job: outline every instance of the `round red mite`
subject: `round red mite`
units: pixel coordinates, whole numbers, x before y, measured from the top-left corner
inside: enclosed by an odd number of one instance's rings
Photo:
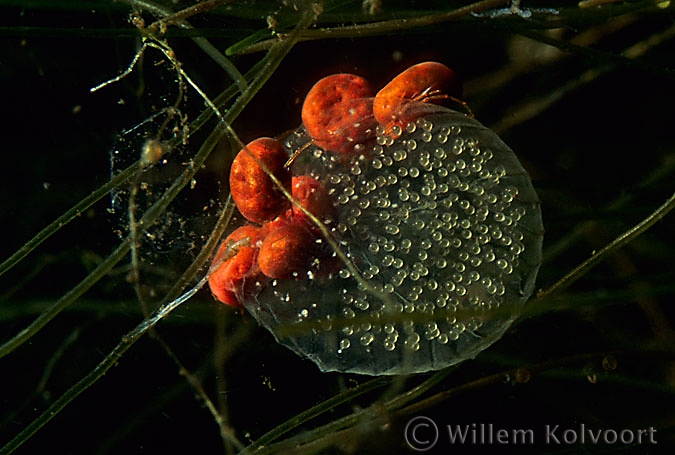
[[[351,74],[334,74],[321,79],[311,88],[306,97],[302,109],[302,121],[308,133],[318,146],[330,151],[341,154],[350,153],[358,143],[362,143],[374,134],[375,123],[373,119],[372,106],[374,91],[367,80],[359,76]]]
[[[259,267],[267,277],[279,279],[288,279],[306,276],[314,264],[314,260],[327,257],[328,248],[326,243],[319,241],[322,235],[315,222],[298,206],[300,205],[327,226],[337,221],[337,213],[332,200],[324,186],[316,179],[307,175],[293,176],[292,184],[293,208],[276,220],[265,224],[268,229],[269,233],[261,245],[258,260]]]
[[[209,285],[212,293],[219,301],[236,307],[241,305],[241,298],[245,293],[247,287],[251,286],[260,275],[260,269],[257,263],[260,245],[267,235],[267,230],[253,225],[245,225],[232,232],[221,245],[213,261],[214,266],[222,261],[209,278]],[[224,254],[230,254],[230,258],[223,259]],[[244,241],[237,245],[232,245],[240,241]]]
[[[282,145],[272,138],[262,137],[251,142],[239,152],[232,163],[229,180],[232,197],[238,209],[245,218],[252,222],[260,223],[274,219],[284,210],[290,207],[290,202],[283,195],[265,170],[260,166],[259,162],[265,166],[268,172],[275,176],[286,189],[290,189],[291,179],[291,172],[285,168],[285,164],[288,159],[288,154]]]
[[[292,177],[292,197],[303,207],[321,221],[324,225],[331,225],[337,221],[337,212],[335,208],[333,200],[324,186],[316,179],[307,175],[302,175]],[[317,227],[314,221],[310,218],[294,203],[292,210],[293,220],[294,224],[303,224],[315,230]]]
[[[292,224],[286,226],[282,226],[269,233],[261,244],[258,259],[258,264],[262,273],[271,278],[280,279],[302,278],[311,268],[314,261],[318,256],[320,245],[316,242],[318,237],[306,227]]]
[[[447,96],[457,98],[461,97],[461,83],[456,73],[446,66],[437,62],[424,62],[419,64],[412,66],[399,74],[380,90],[375,97],[373,108],[374,116],[378,123],[388,129],[394,126],[402,127],[424,113],[419,103],[433,103]],[[444,94],[438,97],[440,91]]]

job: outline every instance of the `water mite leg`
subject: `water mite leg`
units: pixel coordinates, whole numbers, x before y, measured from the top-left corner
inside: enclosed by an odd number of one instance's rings
[[[381,125],[388,129],[394,126],[402,127],[409,122],[414,120],[419,113],[417,109],[410,109],[410,104],[417,106],[421,103],[436,103],[440,100],[448,98],[457,99],[461,96],[461,84],[459,78],[455,72],[443,64],[436,62],[424,62],[410,67],[395,77],[377,93],[374,101],[373,110],[375,118]]]

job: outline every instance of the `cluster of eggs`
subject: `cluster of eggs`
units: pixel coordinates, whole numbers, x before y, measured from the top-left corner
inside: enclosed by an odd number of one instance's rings
[[[244,306],[280,343],[315,362],[321,370],[372,374],[405,374],[436,370],[473,357],[502,336],[532,293],[541,258],[543,230],[538,199],[527,174],[511,150],[495,134],[470,116],[435,104],[444,99],[461,95],[456,73],[438,62],[423,62],[402,72],[376,93],[364,78],[350,74],[334,74],[318,81],[309,92],[302,107],[303,126],[279,140],[261,137],[246,145],[235,158],[230,171],[230,190],[236,206],[247,222],[225,238],[214,259],[209,285],[215,297],[226,304]]]

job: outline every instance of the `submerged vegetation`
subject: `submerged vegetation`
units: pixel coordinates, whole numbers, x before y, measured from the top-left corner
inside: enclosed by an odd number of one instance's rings
[[[7,102],[3,220],[7,230],[0,267],[0,359],[4,384],[0,420],[0,453],[32,453],[57,447],[75,453],[157,452],[164,449],[236,453],[409,453],[413,448],[404,435],[412,417],[426,415],[440,426],[490,424],[509,431],[532,427],[535,442],[544,442],[544,424],[577,429],[580,423],[593,430],[654,429],[659,448],[673,446],[675,385],[672,242],[675,162],[670,111],[675,91],[673,6],[667,1],[510,2],[497,0],[425,3],[422,11],[409,2],[157,0],[4,2],[0,36],[4,58],[0,71]],[[203,286],[218,242],[241,221],[228,194],[227,176],[234,154],[253,138],[290,131],[300,124],[300,104],[314,82],[329,73],[348,72],[362,75],[380,86],[411,64],[426,60],[443,61],[464,77],[464,99],[477,119],[499,134],[523,163],[541,200],[545,230],[543,264],[532,296],[519,320],[501,340],[474,359],[435,373],[375,378],[323,372],[280,345],[248,315],[218,303]],[[548,444],[539,453],[567,452],[571,446]],[[461,451],[441,435],[436,448]],[[625,451],[645,452],[635,440],[620,446]],[[608,446],[584,445],[581,451],[607,451]]]

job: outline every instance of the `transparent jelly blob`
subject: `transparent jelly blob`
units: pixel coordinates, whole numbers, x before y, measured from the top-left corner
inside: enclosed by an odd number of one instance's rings
[[[248,311],[284,345],[316,363],[321,370],[377,375],[417,373],[436,370],[470,359],[499,339],[513,322],[534,290],[536,275],[542,259],[543,229],[539,201],[528,175],[510,148],[493,132],[474,119],[448,109],[438,108],[392,135],[382,130],[373,142],[351,157],[337,156],[314,146],[302,128],[283,139],[290,153],[302,150],[294,163],[293,172],[315,176],[328,188],[338,212],[338,221],[329,227],[330,237],[317,240],[331,244],[334,257],[318,259],[311,272],[294,279],[263,282],[244,304]]]
[[[222,199],[217,179],[209,172],[201,172],[188,182],[180,193],[172,195],[172,186],[191,165],[193,151],[176,139],[176,131],[180,131],[182,117],[168,110],[162,110],[137,125],[121,133],[117,139],[110,155],[111,175],[117,175],[133,163],[140,160],[141,167],[126,183],[111,192],[108,213],[116,234],[123,239],[131,238],[132,256],[131,272],[128,280],[142,284],[148,300],[173,285],[174,281],[191,263],[198,254],[212,229],[218,213],[222,208]]]

